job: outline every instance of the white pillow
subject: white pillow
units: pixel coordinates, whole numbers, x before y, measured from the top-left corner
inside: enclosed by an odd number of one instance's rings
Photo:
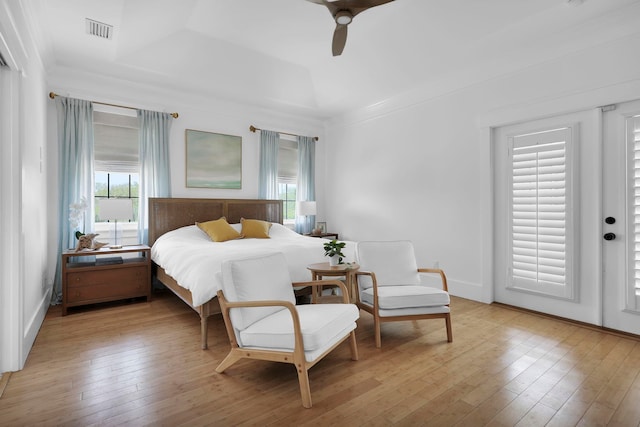
[[[356,260],[360,267],[360,271],[366,271],[375,273],[376,279],[378,286],[401,285],[419,285],[421,282],[417,267],[413,245],[410,241],[385,241],[381,242],[360,242],[356,243]],[[365,277],[361,277],[358,282],[362,289],[366,289],[372,287],[372,282]]]
[[[289,272],[284,255],[281,252],[249,258],[225,261],[222,265],[222,290],[227,300],[232,301],[246,301],[279,300],[288,301],[295,305],[295,297]],[[284,309],[281,305],[271,307],[257,307],[232,309],[230,313],[232,323],[236,329],[243,330],[258,320]]]
[[[293,237],[295,238],[302,236],[289,228],[281,224],[277,223],[272,223],[272,226],[269,232],[270,237]]]

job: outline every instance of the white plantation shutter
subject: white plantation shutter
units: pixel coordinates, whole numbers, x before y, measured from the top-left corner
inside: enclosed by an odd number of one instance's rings
[[[509,288],[517,289],[564,298],[573,298],[572,267],[571,250],[573,246],[571,195],[571,128],[563,128],[510,137],[510,162],[511,166],[510,199],[510,249]]]
[[[631,247],[628,249],[632,259],[630,263],[629,282],[626,301],[627,309],[636,311],[640,311],[640,116],[627,118],[627,131],[628,145],[630,150],[629,157],[629,189],[631,193],[629,211],[631,238]]]

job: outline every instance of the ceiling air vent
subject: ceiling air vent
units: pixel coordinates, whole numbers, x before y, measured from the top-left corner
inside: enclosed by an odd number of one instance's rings
[[[86,19],[86,30],[87,34],[93,35],[101,38],[108,39],[112,39],[113,33],[113,26],[111,25],[100,22],[87,18]]]

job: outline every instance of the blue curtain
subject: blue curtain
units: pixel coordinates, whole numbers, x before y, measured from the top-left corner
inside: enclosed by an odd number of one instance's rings
[[[270,200],[274,200],[279,198],[277,181],[278,177],[278,162],[279,140],[280,136],[277,132],[265,130],[260,130],[260,153],[258,198]]]
[[[92,232],[93,216],[93,192],[94,182],[93,159],[94,140],[93,127],[93,107],[91,102],[77,99],[56,96],[55,100],[58,122],[59,168],[59,221],[58,254],[76,246],[75,231],[86,233]],[[60,303],[62,299],[61,260],[58,255],[52,298],[52,303]],[[69,217],[74,212],[75,221]],[[75,210],[70,206],[74,204]]]
[[[171,115],[166,113],[142,110],[138,110],[137,114],[140,121],[139,141],[141,170],[140,175],[138,232],[140,240],[143,244],[148,244],[148,198],[153,197],[171,197],[171,184],[169,153],[169,131],[171,120]]]
[[[315,201],[315,141],[313,137],[297,136],[298,146],[298,171],[296,201]],[[302,234],[310,233],[315,224],[315,216],[296,216],[295,231]]]

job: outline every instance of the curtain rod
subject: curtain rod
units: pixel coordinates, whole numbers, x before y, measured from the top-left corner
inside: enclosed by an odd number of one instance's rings
[[[263,129],[257,128],[255,126],[251,125],[249,128],[251,132],[261,131]],[[277,133],[293,136],[300,136],[300,135],[284,132],[279,132]],[[318,138],[317,136],[312,138],[316,141],[320,140],[319,139],[319,137]]]
[[[90,101],[93,103],[109,106],[123,108],[129,109],[138,110],[138,108],[120,105],[95,101]],[[179,118],[179,113],[175,112],[169,114],[175,119]],[[53,99],[57,96],[61,96],[53,92],[50,92],[49,95],[50,98]]]

